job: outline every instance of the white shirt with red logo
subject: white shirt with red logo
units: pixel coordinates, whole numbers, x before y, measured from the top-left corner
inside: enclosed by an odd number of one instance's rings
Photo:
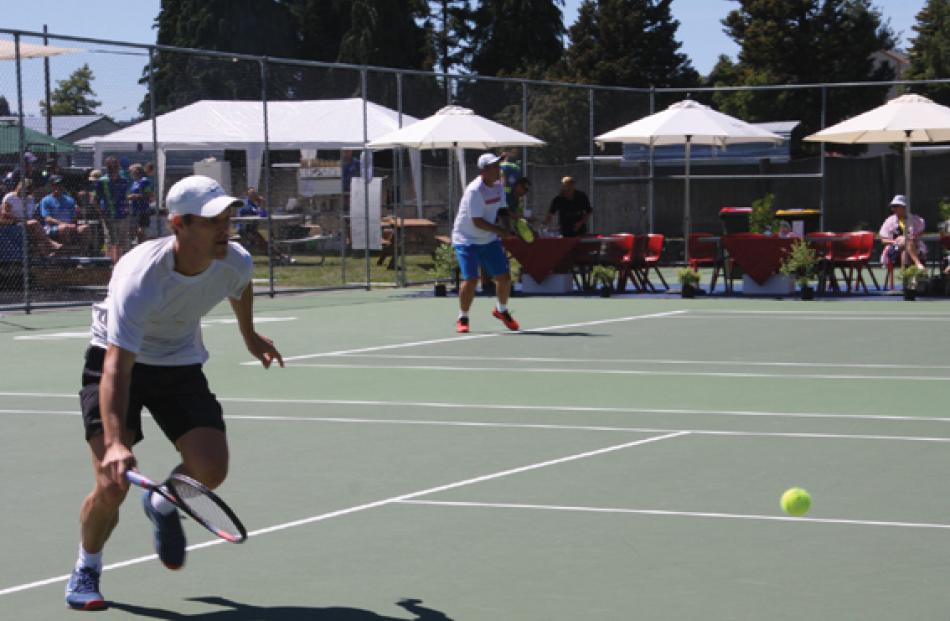
[[[505,202],[504,187],[500,180],[489,186],[479,176],[467,186],[460,203],[452,234],[452,243],[456,245],[482,245],[490,243],[498,239],[495,233],[476,227],[473,222],[473,218],[481,218],[490,223],[495,223],[498,210],[506,206]]]

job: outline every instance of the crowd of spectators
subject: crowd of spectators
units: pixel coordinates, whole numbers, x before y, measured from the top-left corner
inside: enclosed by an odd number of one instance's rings
[[[0,226],[20,224],[24,226],[33,256],[108,256],[114,263],[134,245],[156,235],[155,214],[154,167],[152,163],[132,163],[124,158],[108,157],[104,163],[104,170],[92,169],[79,174],[61,172],[53,158],[44,166],[34,154],[27,152],[23,158],[23,167],[17,166],[0,174],[2,181],[0,209]]]

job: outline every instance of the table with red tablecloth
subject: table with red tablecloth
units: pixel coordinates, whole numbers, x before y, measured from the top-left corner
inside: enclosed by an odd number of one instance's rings
[[[778,272],[784,258],[796,239],[747,233],[723,235],[721,242],[730,259],[756,282],[763,286],[770,276]]]
[[[524,271],[530,275],[536,282],[542,282],[547,276],[556,271],[569,272],[571,266],[570,255],[580,239],[576,237],[538,238],[529,244],[516,237],[509,237],[502,240],[503,246],[521,265]]]

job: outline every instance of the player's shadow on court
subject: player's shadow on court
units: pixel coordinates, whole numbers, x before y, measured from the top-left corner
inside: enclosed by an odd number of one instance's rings
[[[532,336],[555,337],[601,337],[606,336],[603,334],[597,334],[589,332],[577,331],[560,331],[556,332],[550,331],[534,331],[527,329],[514,333],[508,333],[509,336]]]
[[[226,609],[203,613],[185,614],[166,609],[154,608],[119,602],[111,602],[110,607],[143,617],[173,621],[408,621],[403,617],[398,618],[380,615],[368,610],[345,607],[259,606],[237,602],[222,597],[201,597],[188,600],[221,606]],[[396,604],[416,616],[410,621],[453,621],[450,617],[439,611],[421,606],[422,600],[414,599],[404,599]]]

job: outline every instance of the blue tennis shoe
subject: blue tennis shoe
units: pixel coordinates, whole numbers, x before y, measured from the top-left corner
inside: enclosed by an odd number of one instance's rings
[[[177,509],[167,515],[163,515],[153,508],[151,501],[151,492],[146,491],[143,495],[143,505],[145,513],[154,526],[154,548],[162,563],[169,569],[176,570],[181,568],[185,563],[186,541]]]
[[[90,567],[74,569],[66,586],[65,597],[66,605],[70,608],[80,610],[101,610],[107,607],[105,600],[99,590],[99,583],[100,573]]]

